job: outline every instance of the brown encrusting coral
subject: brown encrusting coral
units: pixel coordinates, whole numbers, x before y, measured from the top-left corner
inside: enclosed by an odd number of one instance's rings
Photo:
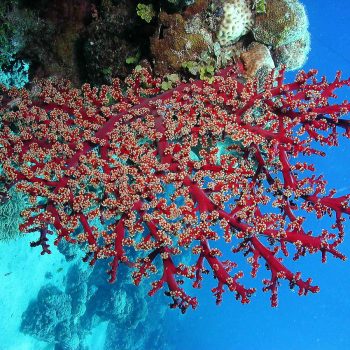
[[[260,43],[254,42],[250,44],[246,51],[241,54],[240,57],[242,60],[244,65],[246,76],[249,77],[254,78],[260,69],[265,67],[268,71],[276,67],[275,66],[269,50],[266,46]]]
[[[162,11],[159,16],[159,31],[150,40],[150,49],[154,59],[155,73],[161,76],[170,73],[180,71],[184,62],[198,60],[201,54],[208,49],[208,45],[202,35],[198,33],[187,33],[185,27],[185,19],[179,14],[170,15]]]
[[[184,16],[186,17],[190,17],[194,15],[199,14],[206,10],[208,7],[210,2],[213,2],[209,0],[196,0],[192,5],[187,7],[184,11]]]

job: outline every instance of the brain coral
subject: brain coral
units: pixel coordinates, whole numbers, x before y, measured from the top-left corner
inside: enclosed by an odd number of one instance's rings
[[[224,46],[229,45],[234,43],[243,35],[249,32],[253,24],[253,15],[250,6],[249,1],[245,0],[232,0],[226,1],[223,5],[223,18],[220,26],[218,32],[218,40],[220,44]]]
[[[297,0],[266,0],[266,13],[263,13],[256,16],[253,32],[255,39],[260,42],[273,47],[277,47],[283,45],[299,40],[307,35],[308,31],[308,18],[304,6]]]

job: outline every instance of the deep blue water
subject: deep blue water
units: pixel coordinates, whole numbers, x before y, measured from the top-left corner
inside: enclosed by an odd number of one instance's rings
[[[81,297],[85,293],[76,283],[78,276],[82,285],[96,296],[87,306],[86,319],[80,316],[81,328],[85,327],[92,335],[86,335],[88,350],[111,350],[136,349],[145,331],[150,339],[141,346],[144,350],[152,350],[158,348],[156,337],[165,350],[209,350],[213,349],[234,350],[284,349],[289,350],[312,349],[319,350],[350,349],[350,300],[349,296],[350,284],[350,263],[329,257],[327,264],[321,264],[320,255],[308,256],[295,263],[288,261],[288,266],[294,271],[301,270],[304,278],[312,276],[315,282],[321,289],[320,293],[301,297],[289,289],[287,283],[282,283],[279,292],[279,307],[270,308],[270,295],[261,291],[261,274],[254,281],[250,278],[245,279],[246,285],[259,288],[249,304],[243,305],[236,301],[232,293],[225,292],[223,303],[218,307],[210,290],[215,284],[210,277],[205,282],[202,289],[197,293],[200,304],[196,311],[189,310],[184,316],[176,310],[167,310],[164,317],[164,307],[160,300],[140,297],[129,286],[124,286],[130,296],[117,294],[129,318],[120,316],[115,310],[111,300],[116,297],[115,286],[108,285],[102,277],[105,267],[99,267],[90,275],[71,270],[67,273],[70,265],[63,261],[57,259],[58,252],[53,252],[53,257],[36,257],[40,253],[27,247],[28,251],[17,253],[26,254],[29,261],[23,262],[23,270],[33,269],[32,282],[27,280],[19,283],[15,275],[8,274],[11,270],[0,270],[6,272],[1,288],[6,288],[16,281],[16,288],[30,290],[30,282],[34,287],[36,279],[44,279],[43,285],[47,283],[56,284],[59,290],[47,289],[50,294],[56,294],[61,303],[77,295]],[[312,37],[312,47],[305,69],[317,68],[320,74],[332,79],[336,71],[341,69],[345,76],[350,76],[350,5],[347,1],[305,0],[310,23],[310,30]],[[315,159],[317,171],[328,179],[331,188],[337,188],[340,194],[350,193],[350,169],[349,160],[350,140],[342,140],[340,146],[328,151],[328,157]],[[52,345],[47,346],[45,342],[36,344],[16,341],[16,335],[9,341],[10,330],[6,328],[6,319],[10,320],[13,315],[2,304],[0,299],[0,313],[3,319],[0,323],[0,350],[65,350],[51,334]],[[24,312],[27,308],[29,315],[29,324],[35,316],[37,304],[28,309],[28,303],[35,301],[37,289],[23,303],[23,293],[6,298]],[[104,348],[105,331],[113,308],[114,316],[112,327],[120,331],[113,333],[115,344]],[[340,248],[343,253],[350,257],[350,233]],[[316,234],[322,229],[322,224],[316,220],[309,223]],[[97,330],[89,323],[97,317],[104,322]],[[350,88],[340,94],[341,99],[350,99]],[[54,270],[38,270],[45,265],[56,264]],[[74,309],[84,309],[79,303],[71,303]],[[346,232],[350,232],[350,224],[346,223]],[[292,79],[295,73],[288,73],[288,79]],[[112,338],[111,326],[107,335]],[[9,249],[17,250],[13,243]],[[74,327],[74,322],[70,322],[69,327]],[[1,265],[6,261],[0,257]],[[62,279],[52,275],[53,271]],[[75,310],[79,316],[83,311]],[[99,305],[102,299],[104,305]]]
[[[290,291],[286,284],[282,285],[279,292],[279,305],[276,309],[269,306],[269,295],[258,290],[249,305],[242,305],[234,300],[233,296],[227,293],[221,306],[217,308],[211,295],[206,291],[200,301],[200,307],[194,312],[189,312],[183,317],[176,321],[176,350],[206,349],[245,350],[262,349],[275,350],[279,349],[298,350],[302,349],[325,350],[341,350],[350,349],[350,261],[345,262],[329,257],[327,264],[321,264],[319,255],[301,259],[297,264],[288,264],[293,269],[300,269],[305,277],[312,276],[314,281],[321,289],[320,293],[301,297]],[[305,69],[318,68],[320,75],[325,75],[331,80],[337,70],[341,69],[345,77],[350,77],[350,1],[303,0],[309,16],[312,45]],[[338,188],[342,194],[350,193],[350,140],[342,140],[341,145],[331,151],[325,159],[318,158],[315,163],[317,168],[328,180],[331,187]],[[348,234],[340,249],[350,257],[350,238]],[[350,88],[338,96],[343,99],[350,99]],[[313,224],[314,232],[323,228],[316,220]],[[346,223],[346,232],[350,233],[350,223]],[[295,73],[291,72],[287,77],[291,80]],[[260,281],[253,281],[256,285]]]

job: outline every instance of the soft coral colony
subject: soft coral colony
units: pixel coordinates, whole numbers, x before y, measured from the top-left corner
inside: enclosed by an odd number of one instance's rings
[[[2,201],[6,200],[6,193],[12,185],[29,196],[31,207],[22,213],[25,221],[20,228],[22,232],[38,234],[38,239],[30,245],[42,247],[42,254],[49,253],[48,234],[56,234],[55,245],[62,241],[79,245],[87,252],[85,260],[93,264],[100,259],[108,259],[110,281],[115,281],[119,264],[127,264],[136,285],[149,276],[152,281],[150,296],[162,288],[173,300],[171,305],[185,311],[189,306],[196,308],[197,302],[185,280],[192,280],[193,288],[200,288],[203,277],[211,271],[218,285],[212,290],[219,304],[225,289],[232,291],[242,303],[247,303],[256,289],[245,287],[241,281],[242,273],[234,261],[236,253],[245,255],[252,268],[251,275],[255,276],[262,261],[271,275],[263,281],[263,291],[271,291],[271,304],[276,307],[279,281],[284,279],[302,295],[319,291],[310,279],[303,279],[300,272],[289,270],[288,250],[294,251],[296,259],[309,253],[321,252],[323,262],[327,255],[345,259],[337,249],[344,236],[343,218],[350,213],[349,196],[336,196],[334,190],[326,191],[326,181],[315,173],[314,165],[297,160],[298,156],[324,156],[326,146],[337,146],[339,129],[349,139],[350,123],[343,116],[350,111],[350,103],[330,104],[336,89],[350,84],[350,80],[342,80],[339,73],[332,82],[316,78],[316,71],[300,72],[293,83],[284,83],[284,71],[272,72],[261,87],[257,80],[244,80],[237,65],[220,71],[212,83],[200,80],[185,82],[164,93],[160,93],[161,79],[155,79],[144,69],[138,70],[123,83],[115,79],[112,85],[93,88],[86,84],[81,89],[71,88],[68,82],[53,80],[36,81],[31,90],[1,88],[0,158],[2,166]],[[327,214],[335,219],[330,228],[314,233],[306,232],[304,221],[313,214],[321,220]]]

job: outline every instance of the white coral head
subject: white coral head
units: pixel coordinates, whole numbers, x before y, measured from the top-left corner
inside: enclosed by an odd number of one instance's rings
[[[252,12],[250,8],[250,2],[247,0],[232,0],[226,1],[223,5],[223,18],[220,26],[218,32],[218,42],[223,46],[231,45],[238,41],[240,37],[248,33],[252,27],[254,18]]]

